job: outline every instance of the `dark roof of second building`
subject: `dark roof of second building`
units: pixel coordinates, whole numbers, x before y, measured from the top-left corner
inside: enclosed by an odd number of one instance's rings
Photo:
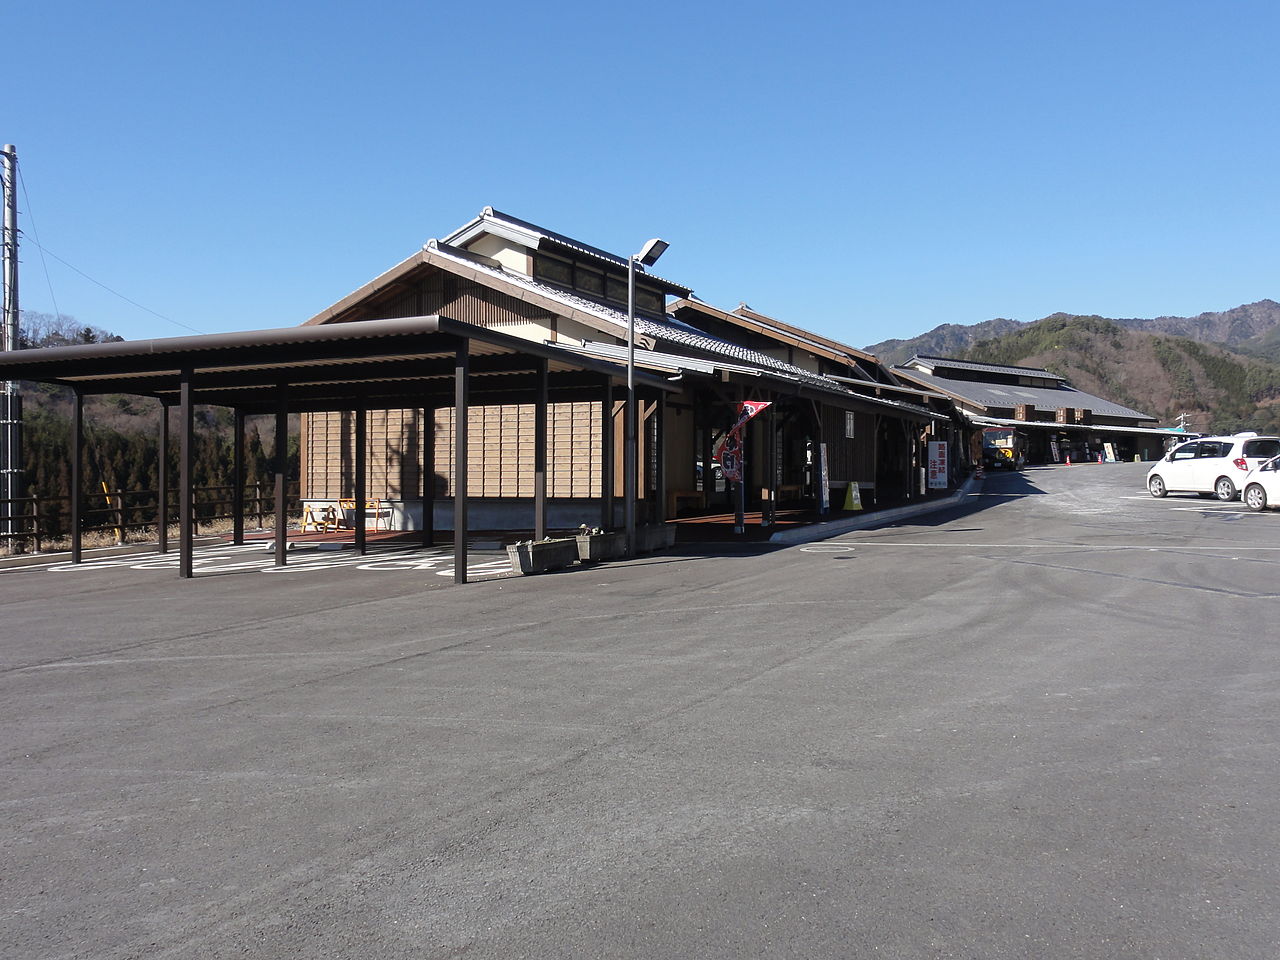
[[[1052,388],[945,378],[902,367],[893,369],[940,391],[986,409],[995,408],[1012,408],[1029,404],[1039,411],[1054,411],[1060,408],[1082,408],[1091,410],[1095,416],[1152,421],[1156,418],[1111,401],[1076,389],[1058,378],[1060,386]]]
[[[918,363],[929,368],[930,373],[939,368],[945,368],[998,375],[1015,376],[1029,376],[1041,379],[1064,381],[1064,378],[1042,368],[1034,368],[1011,365],[983,363],[922,355],[916,355],[899,367],[906,368]]]

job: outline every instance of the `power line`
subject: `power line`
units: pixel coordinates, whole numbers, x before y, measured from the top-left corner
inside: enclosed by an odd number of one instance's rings
[[[201,334],[205,332],[159,313],[127,297],[103,283],[85,273],[52,251],[45,248],[39,243],[37,238],[34,242],[38,249],[52,257],[81,276],[124,301],[167,322],[197,334]]]
[[[39,243],[38,229],[34,218],[33,209],[25,183],[25,179],[22,175],[21,169],[17,169],[18,177],[26,204],[27,219],[31,222],[35,245],[40,252],[42,266],[53,305],[56,318],[60,319],[61,315],[45,260],[43,247]]]

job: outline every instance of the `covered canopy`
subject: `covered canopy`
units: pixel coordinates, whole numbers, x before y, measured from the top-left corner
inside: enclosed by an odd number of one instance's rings
[[[81,345],[0,353],[0,379],[60,384],[76,390],[72,456],[72,558],[80,562],[80,472],[83,442],[82,397],[89,394],[120,393],[152,397],[179,410],[181,449],[179,574],[192,577],[193,521],[191,475],[194,404],[222,405],[245,414],[275,414],[276,427],[276,563],[286,563],[283,441],[288,413],[448,406],[456,409],[455,463],[467,464],[466,410],[470,404],[534,403],[538,412],[536,528],[544,526],[547,403],[600,397],[601,390],[626,381],[627,367],[441,316],[433,316],[358,321],[233,333]],[[455,581],[466,579],[467,498],[465,468],[457,478],[454,500]],[[357,544],[363,551],[363,417],[357,419]],[[635,384],[673,393],[678,388],[662,376],[635,370]],[[166,457],[161,458],[161,550],[165,549]],[[242,497],[241,431],[237,430],[235,496]],[[236,502],[236,539],[243,537],[242,510]],[[167,417],[163,419],[162,446],[167,444]]]

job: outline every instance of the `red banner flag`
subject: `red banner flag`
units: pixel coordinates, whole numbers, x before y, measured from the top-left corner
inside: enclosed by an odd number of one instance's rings
[[[724,477],[729,481],[741,481],[743,477],[743,454],[742,433],[747,423],[755,416],[772,404],[767,401],[743,401],[738,404],[738,417],[735,423],[717,443],[714,454],[721,466]]]

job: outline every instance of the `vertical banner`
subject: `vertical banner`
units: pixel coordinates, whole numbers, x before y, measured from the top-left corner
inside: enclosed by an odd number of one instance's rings
[[[717,442],[713,455],[719,461],[725,480],[732,482],[742,482],[744,478],[743,449],[743,432],[746,425],[752,418],[770,406],[771,402],[746,401],[738,403],[738,414],[736,422]]]
[[[819,475],[818,482],[819,504],[819,513],[824,515],[830,511],[830,495],[827,450],[827,445],[824,441],[818,445]]]
[[[946,489],[948,485],[949,473],[947,442],[942,441],[929,441],[928,448],[927,485],[929,489]]]

